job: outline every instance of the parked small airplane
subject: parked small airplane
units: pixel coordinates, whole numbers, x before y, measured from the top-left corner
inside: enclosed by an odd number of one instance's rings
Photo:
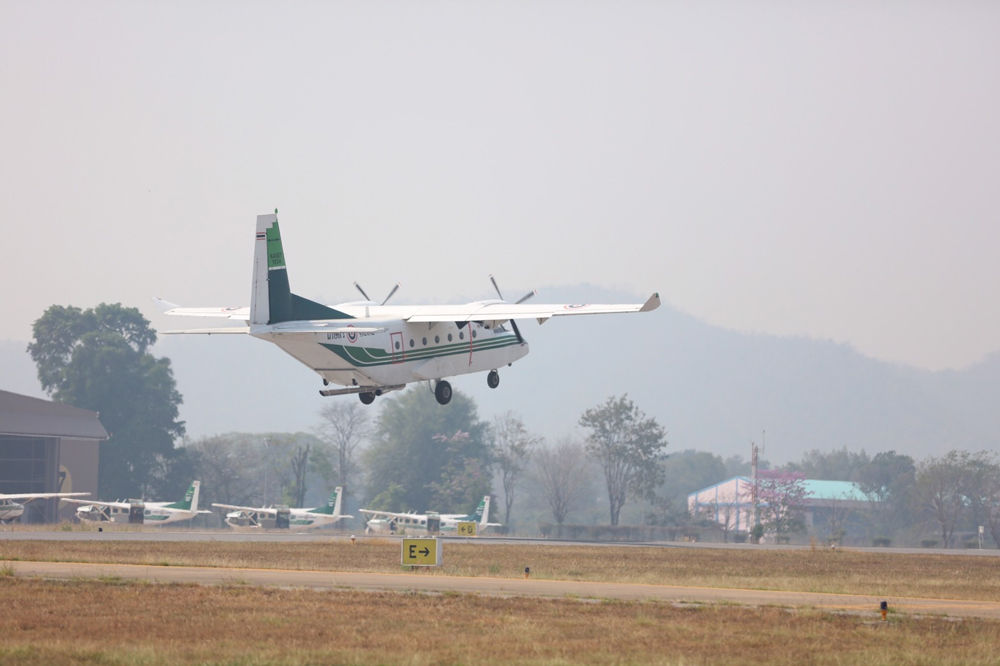
[[[500,523],[488,523],[490,496],[486,494],[472,515],[453,514],[439,514],[431,511],[425,514],[409,513],[399,513],[361,509],[361,513],[371,516],[366,527],[366,533],[421,535],[457,532],[458,522],[477,522],[479,534],[483,532],[489,527],[500,527]]]
[[[94,522],[106,522],[162,525],[192,518],[200,514],[211,514],[209,510],[197,510],[200,487],[200,481],[194,480],[182,500],[174,503],[160,502],[146,502],[142,500],[131,500],[115,502],[108,502],[66,499],[65,501],[83,505],[78,508],[76,514],[81,521]]]
[[[307,509],[300,509],[276,506],[268,507],[250,507],[213,503],[213,507],[231,510],[226,514],[225,522],[234,528],[289,529],[312,529],[334,524],[343,518],[352,518],[353,516],[341,514],[342,496],[342,487],[336,487],[325,506]]]
[[[85,496],[91,494],[88,492],[78,492],[74,493],[45,493],[11,494],[0,494],[0,524],[10,523],[18,519],[23,515],[25,508],[25,504],[33,500],[38,499],[59,498],[63,499],[71,497]]]
[[[447,377],[485,371],[490,389],[499,386],[498,369],[527,355],[529,348],[516,323],[516,319],[535,319],[541,324],[553,317],[576,315],[645,312],[656,309],[661,301],[655,292],[644,304],[618,305],[571,304],[522,304],[536,292],[532,291],[514,303],[506,303],[492,275],[490,279],[500,298],[457,305],[386,306],[399,285],[380,303],[369,300],[367,294],[355,283],[366,300],[326,306],[291,293],[276,213],[257,217],[251,302],[249,307],[184,308],[154,297],[161,310],[167,315],[223,318],[245,322],[249,326],[165,331],[169,334],[246,334],[271,342],[321,376],[324,385],[336,384],[345,387],[320,390],[322,396],[357,394],[364,404],[371,404],[377,396],[414,382],[431,381],[439,404],[448,404],[453,392]]]

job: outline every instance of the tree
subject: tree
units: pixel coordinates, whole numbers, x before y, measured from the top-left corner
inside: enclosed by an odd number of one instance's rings
[[[874,532],[881,535],[892,535],[912,522],[912,507],[917,505],[916,492],[916,465],[910,456],[898,454],[894,451],[876,453],[868,466],[858,472],[856,482],[868,499],[870,508],[866,514]]]
[[[516,497],[518,483],[533,449],[537,446],[541,438],[531,436],[518,416],[509,411],[495,417],[493,423],[493,437],[494,459],[500,474],[505,496],[504,524],[509,526],[511,509]]]
[[[620,512],[630,494],[634,496],[645,497],[659,484],[662,472],[658,464],[663,458],[662,449],[666,446],[664,429],[652,418],[648,418],[624,395],[619,398],[610,397],[603,405],[586,410],[579,420],[581,426],[590,430],[586,443],[586,452],[599,463],[604,473],[609,500],[611,525],[618,525]]]
[[[156,333],[137,309],[103,303],[85,311],[75,307],[52,306],[33,324],[33,340],[27,348],[37,366],[41,387],[56,401],[97,412],[110,437],[100,445],[99,494],[104,497],[130,497],[181,494],[190,482],[184,451],[174,448],[175,439],[184,435],[184,425],[177,417],[182,397],[176,389],[169,359],[152,357],[147,349],[156,342]]]
[[[404,510],[452,512],[472,511],[485,494],[491,491],[492,465],[487,434],[487,424],[479,420],[475,404],[468,396],[456,390],[448,406],[439,405],[430,391],[416,387],[383,401],[371,443],[362,456],[368,470],[367,497],[375,498],[393,485],[401,486],[402,492],[394,494],[393,499],[401,503],[390,510]],[[442,435],[450,441],[435,441],[435,435]],[[454,438],[459,432],[468,433],[467,437]]]
[[[261,505],[266,502],[263,486],[266,476],[267,460],[265,454],[264,438],[258,435],[231,433],[185,442],[185,448],[190,454],[194,467],[194,477],[202,481],[201,503],[207,506],[213,502],[242,506]]]
[[[968,476],[970,469],[970,458],[968,452],[952,450],[942,458],[929,457],[918,466],[916,479],[918,491],[923,504],[940,527],[942,536],[942,545],[947,548],[951,546],[955,527],[970,498],[970,480]]]
[[[807,494],[804,485],[805,476],[801,473],[778,470],[765,470],[758,473],[757,488],[757,502],[762,524],[767,531],[783,534],[803,530],[802,512]]]
[[[323,422],[315,429],[322,446],[317,449],[315,456],[317,471],[329,482],[345,489],[344,494],[347,495],[358,470],[360,449],[370,434],[369,410],[364,409],[360,403],[355,401],[338,401],[326,404],[319,412]]]
[[[536,451],[535,458],[538,480],[542,487],[558,527],[558,536],[562,535],[561,528],[568,514],[580,501],[581,491],[588,476],[587,462],[584,446],[570,438],[563,438],[553,446],[540,448]]]
[[[803,454],[802,459],[799,463],[790,463],[784,467],[789,471],[800,472],[804,474],[805,478],[823,480],[855,481],[870,466],[871,460],[864,450],[857,452],[852,452],[843,447],[842,449],[825,452],[814,449]]]
[[[661,524],[679,524],[689,518],[688,495],[722,481],[734,475],[728,474],[725,462],[719,456],[690,449],[668,455],[660,464],[662,472],[661,483],[658,489],[658,504],[661,514],[658,519]]]
[[[304,504],[307,487],[307,473],[315,468],[314,457],[310,455],[318,441],[313,434],[301,433],[269,433],[264,436],[267,449],[268,466],[267,471],[272,473],[276,484],[281,490],[282,502],[287,505],[301,508]]]

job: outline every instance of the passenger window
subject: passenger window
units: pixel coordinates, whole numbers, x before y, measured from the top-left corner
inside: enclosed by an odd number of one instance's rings
[[[412,349],[415,345],[415,343],[413,339],[410,339],[409,344]]]
[[[399,350],[400,349],[400,345],[399,341],[396,341],[395,344],[395,349]]]
[[[436,335],[434,339],[435,340],[435,344],[439,344],[440,342],[440,336],[438,336]]]
[[[447,337],[447,338],[450,343],[453,339],[453,337],[451,333],[449,333]]]
[[[460,332],[459,334],[459,338],[460,340],[464,340],[464,332]]]
[[[477,332],[476,330],[472,330],[471,334],[473,338],[477,337]]]
[[[427,339],[428,338],[424,337],[422,339],[422,345],[425,346],[427,345]]]

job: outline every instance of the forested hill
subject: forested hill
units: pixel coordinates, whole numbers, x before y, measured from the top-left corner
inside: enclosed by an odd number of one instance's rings
[[[455,388],[472,394],[484,419],[509,409],[520,413],[528,426],[551,439],[572,432],[581,412],[611,396],[627,392],[641,409],[667,427],[670,450],[699,449],[724,455],[749,454],[749,442],[766,430],[766,457],[776,463],[798,459],[804,450],[848,447],[873,452],[892,449],[918,457],[943,453],[949,449],[1000,448],[1000,412],[993,406],[1000,391],[1000,353],[964,371],[931,372],[873,360],[845,345],[808,339],[745,334],[711,326],[665,305],[653,313],[624,316],[556,318],[541,326],[529,321],[521,326],[532,352],[511,368],[502,368],[500,389],[489,391],[482,375],[456,379]],[[355,398],[320,398],[318,377],[271,345],[241,336],[162,337],[153,354],[170,356],[183,402],[181,414],[192,437],[230,431],[308,431],[324,401]],[[23,342],[0,342],[0,388],[37,394],[37,382]],[[646,298],[582,285],[572,289],[545,289],[536,297],[539,302],[638,302]],[[158,317],[152,323],[163,330],[173,327]]]

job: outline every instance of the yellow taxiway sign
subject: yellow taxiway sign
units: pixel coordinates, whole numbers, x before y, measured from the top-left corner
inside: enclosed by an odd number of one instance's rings
[[[477,523],[473,521],[461,521],[457,523],[457,535],[459,536],[472,537],[477,536]]]
[[[441,564],[441,540],[434,538],[402,538],[401,562],[404,565],[417,566],[437,566]]]

